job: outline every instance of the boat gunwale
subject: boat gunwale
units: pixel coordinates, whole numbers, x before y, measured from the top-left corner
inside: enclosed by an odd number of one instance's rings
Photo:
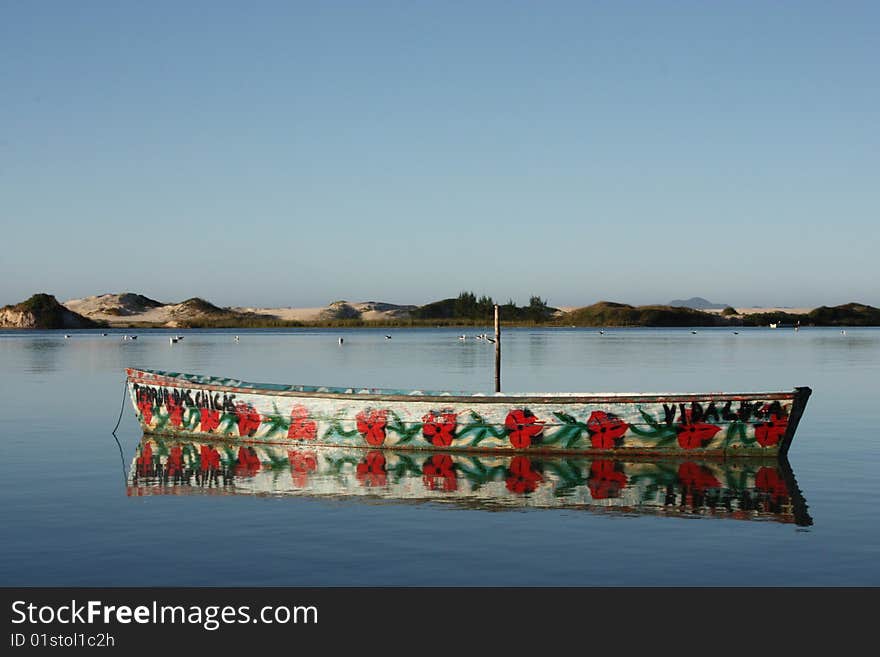
[[[791,391],[739,393],[712,392],[696,393],[628,393],[592,394],[586,393],[530,394],[516,393],[512,395],[500,394],[413,394],[358,392],[353,388],[351,392],[277,390],[259,387],[273,384],[256,383],[240,381],[243,386],[238,386],[194,381],[164,372],[137,368],[127,368],[127,381],[147,385],[157,385],[232,393],[282,397],[407,402],[489,404],[551,404],[562,405],[602,403],[643,403],[686,402],[710,399],[714,401],[754,401],[792,400],[799,396],[802,388],[796,388]]]

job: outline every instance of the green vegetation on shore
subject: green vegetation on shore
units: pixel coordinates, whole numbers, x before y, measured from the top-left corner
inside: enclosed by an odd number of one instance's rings
[[[796,314],[781,312],[747,314],[742,317],[742,323],[746,326],[765,326],[771,323],[778,323],[784,326],[792,326],[800,324],[802,326],[880,326],[880,309],[863,304],[855,303],[849,303],[832,307],[822,306],[813,310],[806,314]]]
[[[655,305],[634,307],[626,304],[603,301],[586,307],[580,308],[563,315],[561,321],[570,325],[595,327],[612,326],[680,327],[701,326],[719,326],[728,325],[729,321],[718,315],[689,308]]]
[[[849,303],[833,307],[822,306],[811,311],[807,316],[808,322],[820,326],[836,326],[840,325],[859,326],[880,326],[880,309],[863,304],[855,303]]]
[[[494,322],[494,309],[495,301],[490,297],[484,295],[478,299],[473,292],[461,292],[457,298],[450,298],[430,303],[413,310],[409,315],[416,320],[455,320],[477,325]],[[545,301],[538,296],[531,296],[528,306],[518,307],[511,299],[505,304],[499,304],[499,312],[506,322],[546,323],[551,321],[558,313],[557,309],[549,307]]]

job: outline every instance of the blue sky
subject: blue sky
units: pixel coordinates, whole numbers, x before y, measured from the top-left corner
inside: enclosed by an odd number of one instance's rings
[[[730,304],[820,305],[857,300],[880,305],[877,264],[880,155],[879,3],[655,2],[32,2],[0,0],[0,299],[12,303],[43,290],[64,298],[131,289],[168,302],[199,295],[223,305],[318,305],[337,299],[422,303],[468,290],[523,302],[538,293],[555,305],[584,305],[602,299],[646,304],[695,295]]]

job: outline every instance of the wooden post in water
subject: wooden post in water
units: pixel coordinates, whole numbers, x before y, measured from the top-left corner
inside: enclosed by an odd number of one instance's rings
[[[494,319],[495,341],[495,392],[497,393],[501,391],[501,336],[499,316],[499,307],[496,303],[494,306]]]

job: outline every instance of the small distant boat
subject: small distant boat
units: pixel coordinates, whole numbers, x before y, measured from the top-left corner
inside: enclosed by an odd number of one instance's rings
[[[235,379],[130,368],[126,371],[129,391],[143,432],[210,439],[236,439],[256,442],[367,448],[430,449],[467,452],[602,453],[637,455],[756,456],[786,454],[812,390],[804,386],[787,392],[646,394],[586,393],[487,394],[250,383]]]

